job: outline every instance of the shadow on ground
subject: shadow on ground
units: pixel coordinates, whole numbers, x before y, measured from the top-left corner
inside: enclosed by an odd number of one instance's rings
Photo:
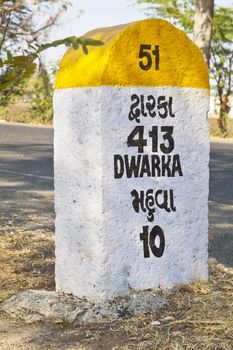
[[[0,233],[17,233],[22,232],[27,233],[40,231],[46,233],[54,233],[54,196],[53,173],[53,149],[51,144],[36,144],[21,144],[1,145],[0,150],[0,187],[1,205],[0,228]]]

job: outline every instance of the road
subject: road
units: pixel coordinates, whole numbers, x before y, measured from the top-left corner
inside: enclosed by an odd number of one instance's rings
[[[0,190],[1,202],[0,233],[29,232],[54,232],[54,211],[53,207],[54,203],[53,190],[53,129],[45,127],[37,127],[16,125],[12,125],[5,123],[0,123]],[[209,221],[209,252],[211,257],[215,257],[218,261],[228,266],[233,267],[233,143],[229,142],[211,142],[210,169]]]
[[[0,233],[39,232],[54,232],[54,222],[53,171],[53,129],[45,127],[36,127],[16,125],[1,123],[0,126],[0,197],[1,195]]]
[[[220,262],[228,266],[233,267],[233,142],[211,142],[210,165],[210,181],[209,204],[209,250],[210,256],[214,257]]]

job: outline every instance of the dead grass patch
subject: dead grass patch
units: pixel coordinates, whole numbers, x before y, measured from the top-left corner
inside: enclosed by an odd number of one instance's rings
[[[20,291],[31,288],[36,289],[44,289],[51,290],[55,288],[54,277],[54,239],[52,235],[43,233],[29,234],[19,233],[21,234],[0,235],[0,300],[0,301]]]
[[[45,349],[48,344],[53,349],[62,348],[99,350],[114,349],[179,350],[203,350],[207,349],[218,350],[233,350],[233,269],[225,267],[214,260],[210,260],[210,277],[208,283],[198,282],[175,288],[168,292],[169,304],[166,310],[156,311],[147,315],[122,319],[114,322],[105,321],[86,326],[68,325],[61,326],[56,334],[51,329],[51,336],[41,337],[41,348]],[[53,237],[49,234],[30,234],[1,235],[0,252],[0,281],[1,285],[0,298],[2,300],[19,291],[31,288],[53,290],[54,286],[54,244]]]
[[[218,350],[233,350],[233,269],[227,268],[211,259],[209,264],[210,266],[210,277],[208,283],[202,282],[198,282],[175,288],[168,293],[170,302],[167,310],[153,313],[145,316],[130,318],[110,325],[106,323],[101,331],[100,326],[95,330],[91,329],[92,337],[83,341],[87,344],[93,343],[95,338],[96,345],[89,349],[113,349],[114,344],[120,344],[115,349],[177,350],[203,350],[207,349]],[[104,339],[111,339],[108,343],[103,346]]]

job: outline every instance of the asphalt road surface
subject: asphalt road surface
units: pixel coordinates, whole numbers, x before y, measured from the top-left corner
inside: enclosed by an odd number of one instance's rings
[[[5,123],[0,123],[0,196],[1,200],[0,215],[0,233],[39,232],[54,232],[54,218],[53,175],[53,129],[45,127],[33,127],[29,126],[13,125]]]
[[[38,127],[15,125],[4,123],[0,123],[0,196],[1,200],[0,215],[0,233],[31,232],[49,232],[54,233],[53,158],[53,129],[45,127]],[[210,169],[209,221],[209,250],[210,256],[215,258],[220,262],[228,266],[233,267],[233,142],[211,142]]]

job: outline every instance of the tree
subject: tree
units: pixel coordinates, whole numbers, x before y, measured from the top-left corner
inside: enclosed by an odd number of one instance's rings
[[[214,2],[213,0],[196,0],[195,5],[195,10],[193,35],[193,39],[196,45],[199,47],[203,54],[205,60],[208,66],[209,66],[210,52],[211,36],[212,32],[213,16]]]
[[[47,29],[55,24],[59,18],[61,13],[66,10],[69,4],[67,0],[63,1],[62,4],[59,0],[53,1],[44,0],[40,1],[35,0],[30,2],[25,0],[0,0],[0,59],[0,69],[1,67],[0,80],[1,85],[0,87],[1,95],[0,104],[6,103],[9,97],[15,89],[20,84],[34,73],[36,66],[34,62],[35,58],[35,50],[33,46],[39,41],[41,34],[46,32]],[[43,18],[39,15],[43,11]]]
[[[214,86],[212,87],[218,96],[220,107],[218,122],[219,128],[225,136],[227,132],[227,116],[230,110],[229,103],[229,97],[233,91],[232,71],[233,65],[232,49],[233,43],[233,9],[229,8],[215,6],[214,10],[213,21],[212,38],[210,48],[210,71]],[[195,0],[136,0],[136,3],[141,4],[147,4],[146,12],[150,17],[155,15],[159,17],[166,18],[176,25],[185,30],[191,36],[194,26]],[[208,41],[209,40],[205,39],[204,49],[208,58]],[[201,35],[210,36],[208,28],[208,33],[203,34],[204,26]],[[202,0],[201,2],[207,4],[211,0]],[[207,26],[210,27],[210,18]],[[209,9],[210,14],[211,16],[211,9]],[[200,11],[200,8],[196,11]]]
[[[232,9],[220,7],[215,11],[214,18],[214,26],[212,42],[211,47],[211,62],[210,66],[211,70],[211,74],[216,83],[216,90],[218,95],[220,108],[219,113],[218,124],[221,131],[223,135],[227,135],[227,117],[230,110],[229,101],[229,97],[233,92],[233,82],[232,78],[233,70],[233,52],[232,48],[233,44],[233,11]]]
[[[191,34],[194,26],[194,41],[201,50],[208,65],[209,62],[209,53],[211,34],[212,29],[213,11],[213,0],[168,0],[137,0],[137,3],[142,4],[147,4],[147,13],[150,17],[156,14],[159,17],[168,19],[175,25],[182,27],[187,33]]]
[[[29,47],[32,43],[37,41],[41,33],[47,31],[45,30],[56,24],[61,14],[66,11],[69,5],[69,0],[40,0],[42,1],[34,0],[29,1],[27,0],[0,0],[0,26],[1,40],[0,44],[1,50],[16,51],[21,52]],[[39,15],[43,13],[43,17]]]
[[[35,71],[37,66],[36,62],[40,59],[40,53],[45,50],[51,47],[55,47],[61,45],[71,46],[76,49],[81,45],[85,54],[87,52],[87,45],[102,45],[101,41],[84,38],[70,37],[52,42],[39,44],[41,37],[41,33],[56,23],[62,12],[64,12],[69,4],[68,0],[30,0],[0,0],[0,90],[0,105],[4,105],[15,90],[17,86],[32,76]],[[39,17],[39,13],[44,12],[49,3],[51,9],[51,4],[56,4],[53,14],[48,16],[45,15],[41,16],[45,19],[39,21],[40,25],[38,26],[35,20],[35,10],[37,22]],[[52,12],[47,10],[47,13]]]
[[[136,0],[136,4],[146,4],[145,14],[150,17],[154,17],[156,16],[161,18],[165,18],[171,21],[175,25],[184,29],[187,33],[191,33],[193,28],[193,21],[195,8],[194,4],[194,0]]]

